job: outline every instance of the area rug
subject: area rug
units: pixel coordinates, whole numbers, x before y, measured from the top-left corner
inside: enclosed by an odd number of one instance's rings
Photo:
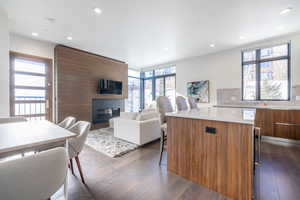
[[[115,137],[113,135],[113,128],[101,128],[103,129],[94,130],[89,133],[87,137],[86,144],[97,151],[102,153],[112,158],[119,157],[134,150],[138,148],[138,145],[131,143]]]

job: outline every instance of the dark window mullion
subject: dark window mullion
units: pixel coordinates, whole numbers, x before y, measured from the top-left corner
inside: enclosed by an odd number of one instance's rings
[[[276,61],[280,60],[289,59],[289,56],[282,56],[278,57],[275,57],[263,59],[259,59],[260,62],[269,62]]]
[[[46,77],[48,75],[46,74],[36,73],[30,72],[18,71],[14,71],[14,74],[19,74],[23,75],[36,76]]]
[[[17,89],[23,89],[27,90],[25,89],[32,90],[46,90],[46,87],[41,87],[33,86],[29,86],[15,85],[14,88]]]
[[[247,65],[256,64],[257,62],[257,60],[253,60],[255,61],[248,61],[242,62],[242,65]]]
[[[163,77],[163,95],[166,96],[166,79],[165,81],[166,77]]]
[[[288,59],[287,63],[288,61],[288,67],[287,65],[288,71],[288,100],[292,99],[291,98],[291,91],[292,87],[291,78],[291,43],[286,44],[288,45]]]
[[[141,78],[140,81],[140,109],[143,109],[144,107],[144,79]]]
[[[260,59],[261,51],[262,50],[258,49],[256,51],[256,96],[255,100],[260,100],[261,98],[261,93],[260,91],[261,87],[260,82],[261,84],[261,64]]]

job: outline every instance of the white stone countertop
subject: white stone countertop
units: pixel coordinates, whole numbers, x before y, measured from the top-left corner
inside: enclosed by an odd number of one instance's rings
[[[269,105],[263,106],[265,105],[214,105],[214,107],[223,108],[245,108],[262,109],[270,109],[287,110],[300,110],[300,106],[292,105],[281,106],[273,105],[267,106]]]
[[[171,116],[176,117],[187,118],[196,119],[211,120],[215,121],[228,122],[246,124],[254,124],[255,113],[255,109],[239,108],[226,108],[206,107],[201,107],[201,108],[185,111],[171,112],[173,113],[166,113],[166,116]]]

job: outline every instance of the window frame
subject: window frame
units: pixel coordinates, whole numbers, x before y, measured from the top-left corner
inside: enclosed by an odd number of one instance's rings
[[[145,108],[145,96],[144,89],[145,83],[144,85],[145,80],[152,80],[152,100],[154,101],[156,98],[156,79],[163,78],[163,84],[164,88],[163,92],[165,97],[166,89],[166,80],[165,82],[166,77],[171,77],[171,76],[175,77],[175,85],[176,83],[176,73],[173,73],[161,75],[156,75],[154,71],[158,69],[154,69],[152,70],[143,71],[141,74],[143,84],[142,91],[143,89],[142,104],[142,108]],[[147,71],[152,71],[152,77],[145,77],[145,72],[149,72]],[[157,68],[160,69],[172,67],[176,67],[176,65],[172,65],[170,66],[165,67],[161,68]],[[176,89],[176,84],[175,87]]]
[[[290,101],[291,99],[291,44],[292,43],[288,42],[287,43],[283,43],[275,45],[272,45],[264,47],[252,49],[246,49],[241,51],[241,64],[242,68],[241,73],[241,80],[242,84],[241,93],[242,91],[241,100],[244,101],[250,101],[248,102],[257,101]],[[261,63],[267,62],[278,61],[280,60],[287,60],[288,64],[287,66],[288,82],[288,98],[286,99],[262,99],[261,96],[261,88],[260,84],[261,80]],[[256,98],[252,100],[246,99],[244,99],[244,65],[250,65],[248,64],[253,64],[255,65],[256,73]],[[261,49],[275,47],[275,46],[279,46],[281,45],[287,45],[287,49],[288,51],[286,56],[279,56],[271,58],[261,59],[260,57],[261,53]],[[256,55],[255,60],[249,61],[245,61],[244,63],[244,52],[248,52],[249,51],[255,51]]]
[[[140,81],[140,91],[139,106],[139,111],[142,107],[142,102],[144,94],[143,89],[143,78],[141,76],[141,72],[133,69],[128,68],[128,70],[136,71],[139,72],[140,76],[139,77],[128,75],[128,79],[131,78],[132,78],[136,79]]]
[[[45,117],[46,120],[53,121],[53,83],[52,59],[48,58],[31,55],[21,53],[13,51],[8,52],[10,56],[9,71],[9,86],[10,100],[9,98],[10,106],[10,116],[14,116],[30,118],[37,117]],[[45,74],[41,73],[31,72],[27,72],[15,70],[15,59],[21,59],[34,62],[44,63],[46,67]],[[22,74],[26,75],[35,76],[45,77],[46,82],[44,87],[28,86],[23,86],[15,85],[14,74]],[[45,103],[45,114],[33,114],[15,115],[15,104],[20,104],[22,103],[26,104],[29,103]],[[15,100],[15,89],[24,89],[41,90],[45,90],[45,100]]]

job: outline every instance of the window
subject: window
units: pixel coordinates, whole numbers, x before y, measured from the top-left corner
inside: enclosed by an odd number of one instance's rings
[[[175,93],[176,85],[176,67],[172,66],[172,67],[156,69],[155,70],[147,71],[143,73],[144,79],[144,107],[147,108],[157,97],[162,96],[167,96],[170,100],[173,106],[175,106],[175,101],[176,91]]]
[[[144,77],[147,78],[152,78],[153,76],[153,71],[151,70],[152,71],[148,71],[144,72]]]
[[[125,104],[125,108],[126,112],[138,112],[140,109],[140,100],[141,96],[140,94],[141,88],[140,72],[138,71],[132,70],[128,70],[128,99],[126,99]]]
[[[156,89],[155,96],[157,97],[166,95],[164,93],[164,77],[160,77],[162,78],[156,78],[155,83],[156,81],[155,87],[155,91]]]
[[[167,96],[170,100],[174,108],[175,105],[176,91],[176,81],[175,76],[169,76],[165,78],[165,96]]]
[[[242,51],[242,84],[243,100],[259,100],[270,101],[274,100],[281,101],[285,101],[290,99],[290,43],[271,47],[252,50]]]
[[[159,76],[163,75],[174,74],[176,73],[176,67],[170,67],[166,68],[157,69],[153,72],[155,72],[155,76]]]
[[[144,80],[144,107],[147,107],[152,103],[153,99],[153,94],[152,79],[146,79],[148,80]]]

